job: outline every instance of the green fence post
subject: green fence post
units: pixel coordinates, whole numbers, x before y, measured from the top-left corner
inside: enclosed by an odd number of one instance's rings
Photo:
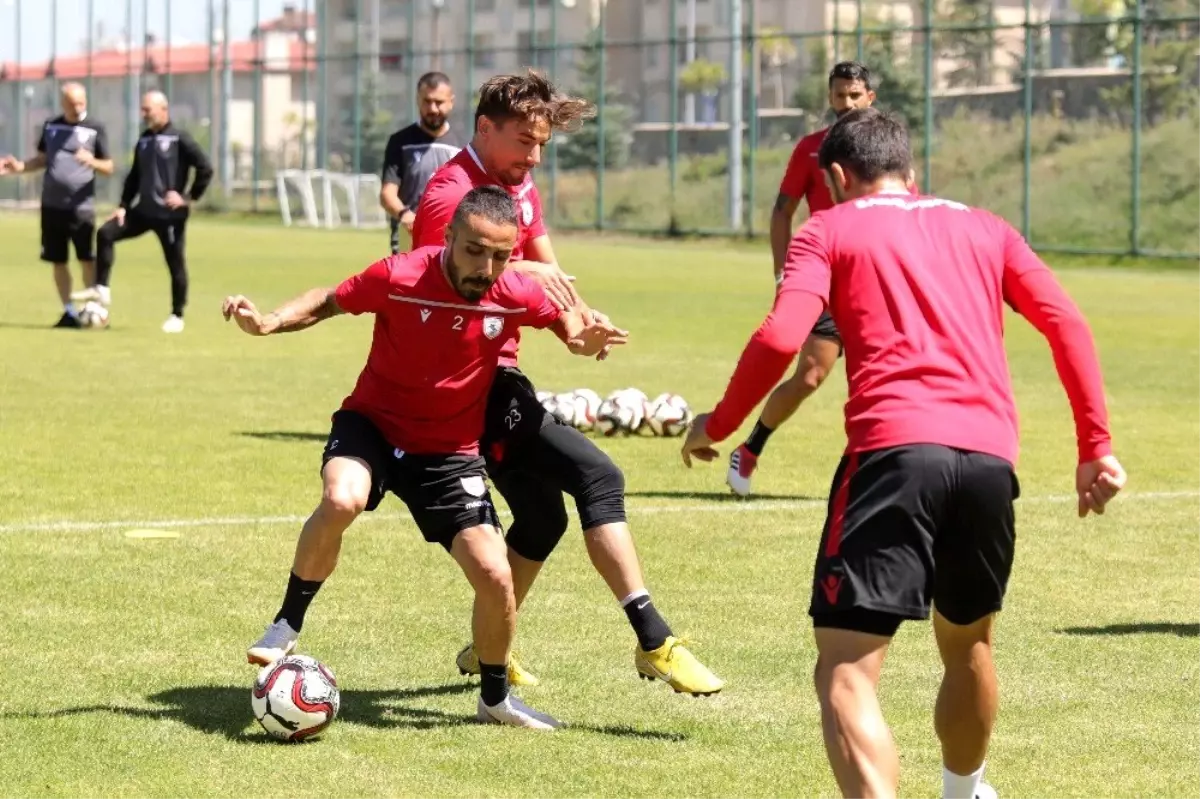
[[[1144,16],[1144,0],[1137,0],[1134,9],[1133,29],[1134,33],[1131,76],[1133,81],[1132,94],[1132,103],[1133,123],[1131,141],[1131,166],[1132,170],[1131,191],[1130,255],[1140,255],[1140,243],[1141,137],[1143,102],[1142,85],[1142,47]]]
[[[728,217],[731,228],[736,234],[744,229],[744,213],[742,183],[744,166],[743,141],[744,80],[742,38],[742,0],[729,0],[730,28],[731,32],[730,47],[731,51],[730,80],[732,87],[730,99],[729,180]]]
[[[15,37],[16,79],[13,85],[13,99],[17,124],[16,147],[17,157],[23,159],[27,157],[25,140],[25,129],[27,125],[26,112],[27,107],[23,85],[25,77],[25,73],[22,55],[22,0],[17,0],[15,4],[15,20],[14,27]],[[25,178],[21,176],[17,178],[16,195],[18,201],[24,200],[24,190]]]
[[[923,160],[922,191],[926,193],[933,193],[931,161],[934,116],[933,111],[934,72],[933,65],[933,27],[934,5],[933,0],[924,0],[924,75],[925,79]]]
[[[207,4],[208,50],[209,57],[208,62],[207,99],[208,113],[208,146],[210,162],[216,163],[216,146],[218,140],[216,134],[216,111],[215,107],[216,99],[215,81],[216,77],[215,50],[215,8],[211,0]]]
[[[833,59],[834,63],[840,62],[840,12],[841,2],[834,2],[834,9],[833,28],[832,32],[834,41],[833,54]]]
[[[126,7],[126,21],[127,47],[124,108],[124,115],[126,135],[125,140],[125,154],[130,153],[134,146],[137,124],[133,122],[135,102],[133,95],[135,88],[133,80],[133,0],[127,0]]]
[[[757,151],[760,132],[759,125],[759,103],[761,52],[757,26],[757,3],[751,2],[748,8],[748,22],[750,34],[750,107],[747,186],[748,208],[746,216],[747,236],[751,237],[755,234],[756,178]]]
[[[677,6],[675,2],[669,2],[669,108],[668,149],[669,199],[672,228],[674,225],[676,208],[675,203],[678,172],[678,117],[679,113],[678,100],[679,85],[678,54]]]
[[[362,0],[354,0],[354,77],[353,81],[354,101],[352,115],[353,144],[352,151],[352,169],[354,174],[361,174],[361,126],[362,118],[361,89],[361,71],[362,67],[360,46],[362,11]]]
[[[557,83],[558,77],[559,44],[558,37],[558,15],[560,0],[551,0],[550,23],[550,37],[552,50],[550,72],[551,80]],[[549,150],[549,179],[550,217],[552,224],[557,222],[558,159],[557,157],[558,147],[555,143]]]
[[[146,67],[149,60],[150,31],[149,24],[149,0],[143,0],[143,7],[141,39],[142,51],[142,62],[139,68],[139,95],[149,91],[147,72]]]
[[[1031,236],[1031,183],[1033,95],[1033,49],[1032,0],[1025,0],[1025,51],[1023,85],[1023,123],[1024,135],[1023,146],[1022,235],[1028,240]]]
[[[300,152],[301,169],[307,170],[309,166],[308,137],[308,107],[310,99],[310,64],[307,27],[310,19],[310,0],[304,0],[302,11],[304,23],[302,58],[302,68],[303,80],[301,89],[302,95],[300,130]]]
[[[415,49],[414,42],[416,35],[416,6],[417,0],[409,0],[407,22],[407,49],[404,66],[405,71],[411,76],[410,80],[405,81],[405,90],[408,101],[408,117],[415,119],[418,114],[417,101],[414,82],[418,74],[415,69]]]
[[[475,85],[474,68],[474,39],[476,0],[467,0],[466,43],[467,66],[466,70],[467,82],[466,90],[473,93]]]
[[[863,0],[856,0],[856,60],[861,62],[863,58],[864,42]]]
[[[251,207],[256,214],[259,210],[259,181],[261,176],[262,140],[262,65],[263,57],[262,34],[258,29],[260,24],[260,0],[253,0],[252,9],[254,20],[253,34],[254,42],[254,81],[252,102],[253,106],[253,137]]]
[[[605,230],[604,215],[606,149],[606,126],[605,115],[607,75],[606,32],[607,12],[606,14],[607,3],[602,2],[599,6],[598,20],[599,36],[599,86],[597,107],[598,141],[597,189],[596,198],[596,229]]]
[[[328,65],[327,67],[328,55],[329,22],[326,2],[316,0],[317,20],[317,61],[316,138],[316,169],[326,169],[328,165]]]

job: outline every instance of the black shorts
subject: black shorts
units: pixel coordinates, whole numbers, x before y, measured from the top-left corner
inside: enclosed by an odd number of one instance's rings
[[[810,335],[835,341],[841,344],[841,338],[840,333],[832,317],[827,310],[823,311],[811,330]]]
[[[815,626],[849,629],[892,636],[903,619],[928,619],[931,604],[951,623],[966,625],[1001,609],[1013,561],[1015,541],[1013,500],[1019,495],[1019,485],[1011,465],[999,457],[937,445],[917,444],[845,455],[839,464],[831,487],[827,517],[815,566],[810,612]]]
[[[375,510],[388,490],[404,501],[426,541],[440,544],[449,551],[454,537],[462,530],[485,524],[501,529],[485,478],[485,465],[482,457],[469,455],[438,455],[405,453],[391,445],[375,425],[366,416],[352,411],[340,410],[333,415],[331,431],[322,455],[322,470],[329,460],[338,457],[358,458],[366,463],[371,473],[372,483],[366,511]]]
[[[94,212],[83,210],[41,208],[41,260],[52,263],[66,263],[69,259],[69,250],[72,244],[78,261],[90,261],[95,259],[93,247],[95,228]]]
[[[487,460],[490,469],[498,469],[509,459],[512,454],[537,437],[543,428],[550,425],[566,426],[546,410],[537,397],[535,388],[529,379],[517,367],[499,367],[488,396],[485,420],[485,428],[480,448]]]

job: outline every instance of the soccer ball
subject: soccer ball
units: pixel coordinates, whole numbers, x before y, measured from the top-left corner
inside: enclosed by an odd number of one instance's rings
[[[543,404],[547,411],[562,423],[573,427],[576,423],[576,416],[577,406],[574,392],[563,392],[552,396],[548,401]]]
[[[633,434],[642,429],[646,416],[646,397],[643,392],[632,388],[612,392],[600,405],[596,415],[595,429],[605,436],[614,436],[620,434]]]
[[[590,389],[583,388],[573,391],[574,411],[573,425],[582,432],[592,431],[597,420],[598,411],[602,401],[599,395]]]
[[[538,390],[536,393],[536,398],[548,412],[550,409],[550,400],[552,400],[554,396],[553,392]]]
[[[88,300],[78,312],[78,317],[82,327],[87,328],[103,329],[109,325],[109,312],[107,308],[98,302]]]
[[[680,395],[669,393],[664,393],[655,398],[650,404],[647,416],[647,424],[655,435],[669,437],[680,436],[685,432],[693,419],[693,414],[686,400]]]
[[[289,655],[263,668],[259,673],[252,690],[251,703],[255,717],[268,734],[280,740],[293,742],[314,738],[325,730],[334,720],[340,707],[340,694],[333,674],[328,668],[313,658],[305,655]]]

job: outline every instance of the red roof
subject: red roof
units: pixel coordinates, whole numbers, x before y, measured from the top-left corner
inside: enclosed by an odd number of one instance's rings
[[[176,75],[209,72],[211,59],[219,70],[224,49],[218,44],[211,49],[206,44],[167,47],[161,43],[144,48],[134,48],[129,51],[112,49],[93,52],[90,73],[94,77],[118,77],[150,71],[162,75],[168,74]],[[60,57],[52,61],[17,63],[0,61],[0,80],[40,80],[50,77],[60,80],[85,80],[89,73],[89,58],[85,54]],[[316,71],[316,53],[314,45],[295,39],[289,43],[288,60],[270,59],[261,64],[266,72],[302,72],[306,70],[305,59],[307,51],[307,71]],[[255,41],[230,42],[229,53],[232,71],[242,73],[253,72],[260,45]]]

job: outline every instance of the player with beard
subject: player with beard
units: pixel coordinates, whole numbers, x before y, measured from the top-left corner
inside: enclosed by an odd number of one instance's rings
[[[462,149],[463,140],[459,132],[451,127],[449,120],[455,98],[450,79],[442,72],[428,72],[418,80],[417,89],[420,120],[391,135],[386,146],[379,203],[388,216],[391,230],[391,253],[400,253],[400,229],[401,225],[411,234],[418,204],[431,176]]]
[[[515,208],[504,190],[485,186],[464,196],[441,244],[382,259],[334,288],[315,288],[263,317],[249,300],[239,295],[226,298],[222,314],[255,336],[298,331],[341,313],[376,315],[369,358],[353,390],[335,414],[322,461],[322,499],[302,530],[280,620],[267,629],[278,630],[303,614],[296,603],[306,606],[315,590],[297,577],[313,541],[337,541],[361,512],[374,510],[389,490],[406,504],[425,540],[445,547],[476,591],[472,624],[483,677],[476,716],[482,721],[549,731],[560,725],[509,694],[506,674],[516,619],[516,604],[504,541],[485,480],[485,463],[479,452],[490,390],[503,348],[521,326],[553,329],[573,353],[592,357],[609,345],[624,343],[626,334],[604,323],[585,323],[579,311],[563,311],[549,301],[539,284],[506,267],[519,236]],[[286,653],[269,646],[250,649],[249,661],[266,665]]]
[[[751,478],[770,435],[792,416],[803,402],[819,388],[832,369],[841,351],[841,343],[837,329],[828,313],[823,312],[800,353],[795,373],[776,388],[767,401],[750,437],[731,454],[726,483],[739,496],[748,496],[751,491]],[[776,284],[781,278],[794,225],[794,218],[802,197],[807,203],[810,216],[832,207],[834,202],[818,164],[818,152],[830,129],[826,127],[802,138],[797,144],[789,161],[771,217],[770,234]],[[828,87],[829,107],[839,119],[854,109],[872,106],[875,98],[869,69],[861,63],[849,61],[839,63],[829,72]]]

